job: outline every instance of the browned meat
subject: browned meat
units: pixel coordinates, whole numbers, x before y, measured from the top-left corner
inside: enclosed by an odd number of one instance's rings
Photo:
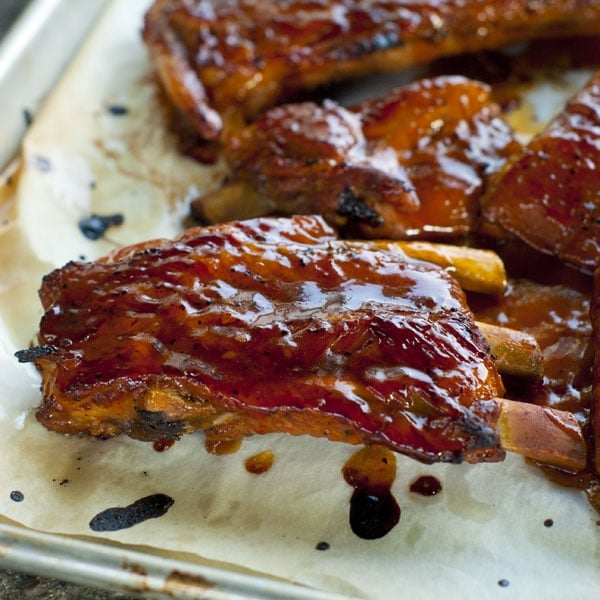
[[[398,70],[442,56],[493,48],[532,38],[574,34],[597,34],[600,29],[600,0],[436,0],[428,2],[397,0],[310,0],[157,0],[147,14],[143,34],[157,69],[159,78],[171,101],[185,116],[190,125],[206,140],[216,140],[225,132],[255,118],[269,107],[292,98],[300,92],[331,82],[378,71]]]
[[[398,250],[374,243],[339,241],[319,217],[262,219],[189,230],[175,240],[150,242],[126,248],[96,263],[70,263],[45,277],[40,294],[45,313],[40,326],[39,347],[29,352],[43,376],[43,402],[36,415],[46,427],[61,432],[105,437],[124,433],[141,440],[174,439],[184,433],[203,428],[211,438],[228,439],[274,431],[317,436],[352,443],[379,443],[424,461],[497,460],[502,458],[496,426],[500,408],[494,398],[504,393],[496,365],[455,280],[437,266],[406,257]]]
[[[545,130],[533,139],[525,149],[510,160],[492,181],[484,203],[484,227],[486,232],[499,236],[506,232],[517,236],[536,249],[555,256],[588,272],[600,265],[600,178],[598,169],[600,165],[600,73],[598,71],[578,94],[569,101],[564,112],[555,117]]]
[[[331,224],[364,237],[449,239],[464,236],[473,230],[479,216],[479,199],[489,175],[500,168],[511,154],[520,149],[509,126],[501,119],[500,108],[490,99],[490,90],[486,85],[457,76],[421,80],[397,89],[384,97],[372,100],[348,110],[329,100],[320,106],[312,103],[291,104],[272,109],[256,122],[228,138],[226,152],[232,171],[231,185],[193,203],[196,213],[210,218],[212,208],[226,218],[241,216],[223,213],[233,186],[237,186],[237,210],[244,211],[250,203],[289,214],[323,214]]]

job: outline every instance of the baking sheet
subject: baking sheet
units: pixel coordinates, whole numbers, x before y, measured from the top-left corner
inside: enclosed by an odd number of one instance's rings
[[[154,452],[151,446],[124,438],[106,441],[75,439],[48,432],[35,422],[31,410],[39,401],[39,378],[31,366],[16,363],[13,352],[29,345],[41,314],[36,291],[43,274],[73,258],[99,256],[119,245],[174,234],[182,229],[190,198],[219,184],[221,167],[207,168],[178,155],[172,135],[163,126],[156,91],[138,29],[148,0],[114,0],[67,74],[48,101],[25,139],[22,157],[24,168],[2,192],[4,220],[0,234],[0,370],[0,469],[3,474],[0,514],[23,527],[2,526],[9,541],[1,543],[0,555],[24,564],[52,565],[70,575],[73,562],[61,563],[61,538],[46,538],[47,533],[98,539],[84,550],[68,537],[63,543],[79,549],[69,555],[83,557],[75,571],[83,581],[90,577],[119,586],[124,582],[98,555],[119,562],[122,544],[147,550],[135,560],[152,562],[153,549],[195,557],[195,568],[208,565],[218,571],[225,594],[269,597],[275,578],[314,587],[314,598],[331,593],[355,597],[466,598],[597,598],[600,590],[600,544],[595,515],[580,492],[555,486],[517,455],[498,465],[423,465],[398,456],[398,476],[392,490],[403,511],[399,525],[385,538],[367,541],[356,538],[348,527],[349,486],[341,479],[341,467],[356,448],[315,439],[273,435],[246,439],[237,455],[216,456],[205,453],[201,434],[187,436],[165,453]],[[130,505],[135,500],[156,493],[169,494],[175,502],[165,515],[115,533],[94,533],[89,526],[90,519],[105,508]],[[76,222],[92,213],[124,213],[124,226],[111,229],[105,239],[90,242],[79,233]],[[409,483],[424,473],[440,479],[444,492],[429,499],[409,493]],[[244,459],[268,449],[276,454],[271,471],[256,477],[245,470]],[[245,585],[235,583],[240,570],[268,575]],[[166,572],[149,570],[158,593]],[[27,548],[39,557],[28,564],[17,548]],[[194,590],[191,582],[185,593],[215,593],[215,588]],[[304,595],[303,588],[291,587],[290,597]],[[174,570],[192,568],[187,561],[176,563]],[[11,500],[12,491],[22,492],[23,501]],[[114,114],[113,106],[126,107],[126,114]],[[328,550],[317,550],[320,541],[329,544]],[[116,545],[103,555],[106,541]],[[543,525],[551,517],[553,528]]]
[[[47,94],[54,85],[76,50],[88,34],[95,20],[106,4],[105,0],[32,0],[0,44],[0,84],[3,91],[0,115],[0,129],[2,136],[0,147],[0,171],[4,169],[17,153],[21,139],[26,130],[29,119],[34,119]]]

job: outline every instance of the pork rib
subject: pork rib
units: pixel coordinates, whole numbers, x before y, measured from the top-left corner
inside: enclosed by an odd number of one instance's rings
[[[173,439],[199,428],[218,440],[271,432],[314,435],[351,443],[379,443],[423,461],[500,460],[503,456],[496,427],[500,409],[494,399],[504,392],[496,364],[455,280],[440,267],[405,256],[400,250],[368,243],[340,241],[320,217],[296,217],[289,219],[266,218],[189,230],[173,241],[147,242],[118,251],[95,263],[73,262],[45,276],[40,294],[45,312],[33,358],[43,378],[43,400],[36,417],[50,430],[103,437],[125,433],[140,440]]]
[[[567,104],[564,111],[559,114],[520,152],[515,155],[491,179],[489,188],[483,200],[484,231],[499,237],[515,235],[534,248],[590,273],[600,266],[600,177],[598,173],[600,162],[600,70],[586,84]]]
[[[332,224],[350,234],[370,238],[454,240],[466,236],[476,228],[480,209],[480,197],[490,176],[504,165],[507,159],[521,148],[512,131],[502,118],[500,108],[491,98],[491,90],[487,85],[459,76],[444,76],[414,82],[352,108],[346,108],[334,102],[289,104],[271,109],[255,122],[231,135],[223,146],[232,171],[228,185],[194,202],[191,208],[203,220],[241,218],[251,203],[261,210],[290,214],[322,214]]]
[[[157,0],[146,15],[143,36],[150,50],[159,78],[171,101],[204,140],[217,140],[225,132],[255,118],[267,108],[292,98],[300,92],[325,84],[378,71],[396,71],[443,56],[494,48],[538,37],[580,34],[596,35],[600,29],[600,0],[433,0],[426,2],[399,0],[311,0]]]

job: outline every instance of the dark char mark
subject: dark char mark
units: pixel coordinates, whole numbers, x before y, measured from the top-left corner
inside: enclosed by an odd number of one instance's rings
[[[37,346],[15,352],[14,354],[20,363],[24,363],[33,362],[37,359],[56,352],[58,351],[58,347],[51,345],[41,345]]]
[[[174,503],[174,499],[167,495],[159,493],[142,498],[128,506],[124,507],[116,507],[107,509],[99,513],[91,519],[89,526],[94,531],[117,531],[131,527],[149,519],[161,517],[165,514]]]

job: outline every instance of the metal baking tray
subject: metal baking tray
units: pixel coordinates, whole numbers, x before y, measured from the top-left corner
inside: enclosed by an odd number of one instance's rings
[[[514,480],[488,473],[485,503],[469,497],[469,472],[452,480],[458,504],[446,507],[446,512],[420,511],[403,536],[396,539],[396,547],[383,545],[377,551],[376,558],[395,574],[397,586],[406,597],[425,598],[424,592],[406,583],[409,575],[422,587],[435,579],[436,594],[445,597],[532,597],[522,590],[525,583],[535,593],[547,577],[545,597],[563,597],[572,573],[564,571],[562,550],[572,541],[567,533],[580,531],[571,522],[584,529],[588,536],[577,541],[585,548],[597,548],[593,523],[597,517],[588,515],[586,506],[573,516],[573,511],[560,512],[564,529],[556,527],[552,530],[567,540],[566,544],[557,541],[552,545],[542,519],[526,523],[528,532],[533,531],[531,544],[521,546],[540,551],[534,556],[521,557],[518,528],[524,524],[523,498],[504,494]],[[289,569],[277,579],[271,563],[264,567],[253,564],[246,569],[229,566],[228,557],[212,561],[209,554],[193,555],[186,544],[177,554],[157,549],[155,542],[160,523],[151,525],[151,538],[125,545],[103,539],[42,533],[33,527],[45,528],[37,522],[29,524],[31,529],[15,523],[19,516],[7,513],[13,520],[0,516],[0,565],[42,575],[113,590],[142,594],[149,597],[224,599],[260,598],[305,598],[320,599],[349,597],[290,583],[298,576],[301,566],[297,561],[289,562]],[[104,0],[34,0],[0,47],[0,89],[4,92],[0,123],[4,135],[0,141],[0,168],[6,166],[16,156],[27,124],[25,114],[35,117],[45,98],[108,2]],[[580,579],[579,594],[569,587],[572,596],[593,598],[599,581],[589,573],[597,574],[597,565],[587,566],[599,556],[590,552]],[[302,481],[293,481],[295,486],[280,504],[286,508],[296,499],[311,491],[306,489],[305,461],[294,464],[303,472]],[[331,562],[328,567],[337,580],[335,589],[357,595],[361,589],[348,584],[336,563]],[[492,539],[501,525],[505,543],[478,555],[483,536]],[[510,576],[516,584],[507,591],[503,585],[506,565],[496,559],[496,555],[512,558]],[[457,531],[466,532],[460,537],[446,536],[447,529],[446,513],[459,517]],[[73,103],[62,121],[52,129],[52,140],[60,139],[63,123],[69,126],[72,113],[78,105]],[[57,496],[61,501],[59,523],[77,522],[77,515],[68,512],[64,496]],[[228,553],[240,539],[239,530],[232,526],[223,542]],[[426,527],[444,534],[430,539],[415,551],[416,543]],[[528,476],[527,480],[532,499],[547,482]],[[478,575],[490,563],[494,567],[484,574],[490,587],[482,591]],[[360,562],[364,555],[356,552],[356,560],[348,568],[370,569],[370,563]],[[462,555],[471,562],[461,572],[451,558]],[[503,501],[508,520],[495,519],[496,506]],[[413,561],[407,560],[399,570],[395,550],[409,557],[413,551]],[[405,478],[421,467],[404,462],[402,467]],[[435,578],[431,576],[431,563],[436,558],[442,566]],[[565,549],[567,569],[577,568],[577,564]],[[337,521],[331,521],[328,531],[344,534]],[[569,506],[570,494],[568,490],[560,490],[565,506]],[[349,550],[336,556],[345,558],[360,545],[348,545]],[[35,463],[24,451],[22,465]],[[278,543],[292,545],[291,537],[282,536]],[[509,468],[525,470],[525,466],[513,461]],[[90,180],[82,178],[80,182],[86,190],[90,189]],[[105,147],[111,158],[119,146]],[[266,559],[271,561],[276,552],[271,548]],[[374,593],[365,584],[363,596]],[[48,466],[49,460],[40,461],[40,470]],[[476,533],[478,537],[473,544],[468,532]],[[323,456],[316,445],[311,448],[318,456]],[[555,546],[558,552],[547,554],[546,550]],[[25,504],[20,504],[20,509],[30,515]],[[279,520],[287,524],[287,511]],[[320,582],[312,583],[315,587],[328,587]],[[380,593],[379,597],[389,597],[394,593]],[[546,511],[550,508],[543,504],[539,510]],[[53,207],[42,206],[48,214]],[[306,524],[297,522],[297,531]],[[137,190],[141,177],[133,183]],[[86,79],[84,86],[94,85]],[[581,592],[586,583],[591,587]],[[332,560],[332,553],[324,560]],[[534,499],[527,504],[536,505]]]

